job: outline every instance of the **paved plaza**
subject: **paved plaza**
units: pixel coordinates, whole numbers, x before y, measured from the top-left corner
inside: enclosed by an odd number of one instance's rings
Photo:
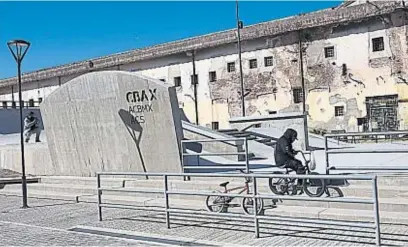
[[[260,238],[256,239],[253,233],[254,228],[251,219],[231,219],[223,217],[203,217],[195,215],[171,214],[171,229],[166,228],[164,214],[160,212],[127,210],[123,209],[103,209],[104,219],[101,223],[97,219],[97,205],[92,203],[76,203],[58,200],[29,199],[29,209],[21,209],[21,197],[13,197],[0,196],[0,236],[2,246],[67,245],[105,246],[114,245],[119,246],[136,245],[173,245],[228,246],[234,245],[259,246],[280,246],[284,245],[297,246],[302,245],[325,246],[367,246],[376,243],[371,229],[365,229],[341,227],[332,227],[320,225],[310,225],[269,221],[261,223]],[[387,225],[382,225],[383,245],[408,246],[408,226],[404,225],[393,226]]]

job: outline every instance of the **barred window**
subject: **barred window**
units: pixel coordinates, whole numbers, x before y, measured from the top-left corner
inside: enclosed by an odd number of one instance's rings
[[[378,37],[380,38],[373,38],[372,41],[373,52],[382,51],[384,50],[384,41],[383,37]]]
[[[294,103],[299,103],[303,102],[303,93],[302,88],[293,88],[293,95]]]
[[[335,116],[344,116],[344,106],[335,106]]]
[[[332,47],[325,47],[324,50],[325,54],[325,58],[335,57],[334,56],[334,46],[330,46]]]
[[[257,60],[256,59],[252,59],[250,60],[249,61],[249,68],[252,69],[257,68]]]

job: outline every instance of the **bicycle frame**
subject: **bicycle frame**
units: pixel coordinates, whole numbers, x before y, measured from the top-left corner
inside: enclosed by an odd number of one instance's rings
[[[240,186],[229,189],[224,190],[224,193],[227,193],[241,189],[243,189],[237,193],[240,194],[246,191],[248,195],[249,191],[249,188],[248,183],[244,183],[246,184],[244,186]]]

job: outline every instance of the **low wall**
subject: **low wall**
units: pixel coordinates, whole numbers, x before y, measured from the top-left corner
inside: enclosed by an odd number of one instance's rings
[[[26,174],[37,175],[61,175],[56,173],[51,161],[51,159],[47,144],[45,143],[36,143],[32,144],[25,144],[25,160]],[[19,144],[15,144],[11,145],[4,145],[0,146],[0,169],[9,169],[14,171],[21,172],[21,150]]]
[[[20,129],[19,125],[20,121],[20,113],[18,108],[16,109],[0,109],[0,134],[4,134],[5,135],[7,134],[20,133]],[[24,108],[23,111],[23,119],[27,116],[29,112],[33,111],[40,121],[39,126],[42,129],[44,129],[42,121],[42,116],[39,108]]]

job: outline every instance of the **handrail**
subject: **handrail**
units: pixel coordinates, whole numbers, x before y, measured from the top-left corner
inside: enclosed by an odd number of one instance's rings
[[[224,138],[212,139],[190,140],[181,140],[182,151],[181,156],[182,170],[184,174],[186,169],[206,169],[199,166],[199,158],[197,168],[191,168],[194,167],[184,164],[184,157],[191,156],[197,156],[198,158],[201,156],[233,156],[238,155],[236,156],[245,155],[245,165],[246,173],[250,173],[249,162],[249,157],[248,142],[247,138],[243,137],[237,138]],[[195,153],[185,153],[183,146],[186,143],[198,143],[219,142],[223,143],[228,142],[233,142],[231,141],[239,142],[243,142],[245,146],[244,151],[240,151],[228,153],[202,153],[204,152],[199,153],[193,152]],[[210,167],[213,169],[234,169],[236,168],[220,165]],[[185,178],[189,179],[190,176],[187,175]]]
[[[328,142],[328,138],[333,137],[346,137],[380,135],[403,135],[407,134],[408,136],[408,131],[390,131],[386,132],[355,132],[332,134],[328,134],[324,135],[325,146],[324,151],[325,149],[325,160],[326,174],[330,174],[330,170],[355,170],[378,171],[384,171],[397,170],[408,171],[408,167],[375,167],[377,168],[372,167],[362,166],[344,167],[340,167],[330,166],[329,159],[329,154],[360,154],[364,153],[368,154],[393,153],[408,153],[408,149],[361,149],[352,147],[345,149],[330,149]]]
[[[228,197],[253,198],[254,208],[257,208],[257,199],[277,199],[288,200],[311,201],[369,204],[373,204],[374,223],[360,223],[344,221],[323,219],[310,219],[287,217],[285,219],[298,222],[306,223],[361,227],[371,228],[375,229],[376,243],[377,247],[381,245],[381,238],[379,208],[377,180],[377,176],[369,174],[367,175],[328,175],[324,174],[314,175],[298,175],[276,174],[218,174],[196,173],[155,173],[133,172],[97,172],[97,179],[98,203],[98,210],[99,220],[102,221],[102,208],[143,209],[149,210],[164,211],[166,218],[166,226],[170,229],[170,213],[196,214],[212,216],[216,215],[220,216],[253,218],[254,222],[254,229],[255,237],[258,238],[260,234],[259,229],[259,219],[277,220],[280,216],[259,215],[255,209],[253,215],[244,215],[236,213],[221,213],[199,211],[191,209],[177,208],[170,208],[169,201],[169,195],[213,196],[225,196],[224,193],[205,191],[178,190],[174,188],[169,189],[168,177],[183,177],[187,176],[202,177],[226,177],[253,178],[252,187],[252,192],[248,194],[238,194],[228,193]],[[271,194],[259,194],[258,189],[257,182],[259,178],[305,178],[328,179],[368,180],[372,182],[373,197],[371,199],[351,198],[331,198],[284,196]],[[116,204],[102,203],[102,191],[111,191],[132,193],[163,193],[164,197],[164,207],[160,209],[155,209],[145,206],[139,206]],[[163,189],[140,188],[136,189],[114,189],[105,187],[101,187],[101,176],[155,176],[163,178]]]

